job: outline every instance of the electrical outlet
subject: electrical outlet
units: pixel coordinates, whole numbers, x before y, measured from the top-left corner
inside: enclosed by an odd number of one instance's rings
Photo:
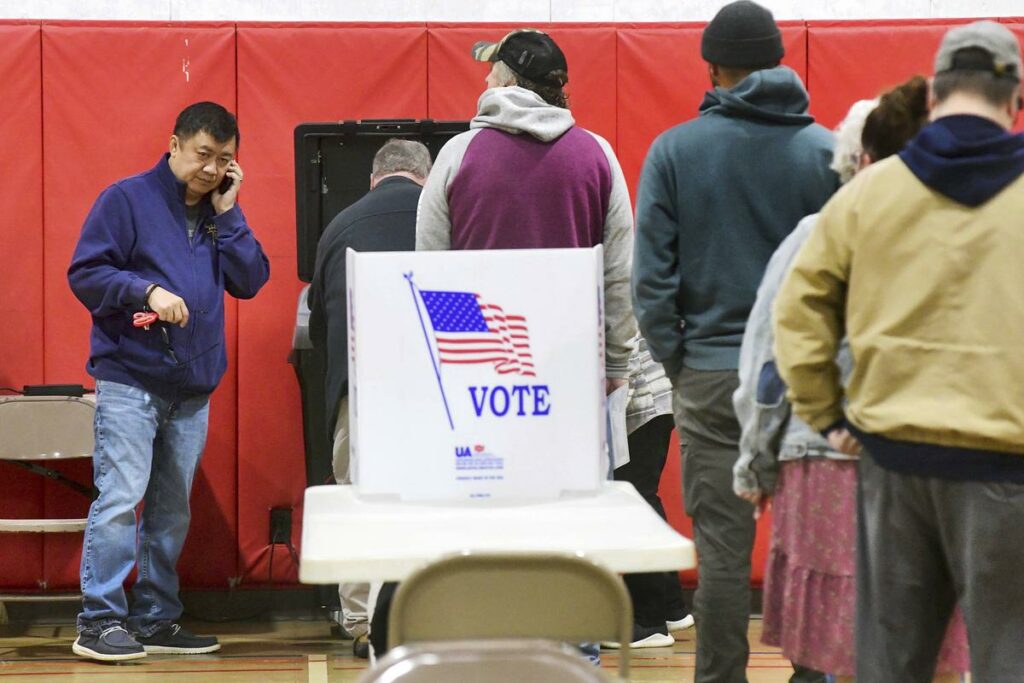
[[[277,544],[291,545],[292,513],[292,508],[286,508],[276,507],[270,509],[270,545]]]

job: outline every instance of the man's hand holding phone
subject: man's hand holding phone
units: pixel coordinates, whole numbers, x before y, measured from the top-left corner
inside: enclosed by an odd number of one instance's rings
[[[157,285],[149,295],[147,303],[150,309],[158,315],[159,320],[169,323],[178,325],[184,329],[189,319],[189,312],[183,299]]]
[[[215,210],[218,215],[222,214],[231,209],[235,205],[242,181],[244,175],[237,161],[233,160],[228,165],[225,175],[220,185],[212,192],[211,201]]]

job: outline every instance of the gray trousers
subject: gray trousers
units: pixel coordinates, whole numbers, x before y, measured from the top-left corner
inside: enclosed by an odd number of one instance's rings
[[[861,454],[858,498],[857,615],[856,637],[857,683],[924,683],[931,680],[951,612],[959,601],[967,627],[973,680],[982,683],[1005,683],[1024,680],[1024,484],[947,481],[899,474],[880,467],[868,453]]]
[[[749,653],[747,632],[750,615],[751,590],[750,586],[751,556],[755,535],[754,506],[734,495],[732,468],[738,458],[740,428],[732,405],[732,395],[738,386],[737,371],[699,371],[685,368],[674,381],[673,407],[681,444],[683,471],[683,494],[685,510],[692,519],[694,540],[698,557],[699,583],[694,597],[693,612],[697,628],[695,683],[746,683],[746,669]]]

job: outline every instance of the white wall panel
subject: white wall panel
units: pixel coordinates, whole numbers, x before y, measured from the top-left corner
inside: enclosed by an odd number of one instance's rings
[[[499,2],[481,2],[477,0],[432,0],[427,3],[427,20],[432,21],[504,21],[518,23],[544,23],[551,20],[551,0],[503,0]]]
[[[611,22],[615,20],[615,10],[616,0],[551,0],[550,5],[551,21],[558,22]]]
[[[0,18],[35,19],[66,19],[89,20],[98,19],[121,20],[167,20],[170,15],[170,7],[173,0],[0,0]]]
[[[171,0],[171,20],[284,21],[320,22],[329,21],[397,21],[422,22],[427,20],[427,7],[430,0],[375,0],[371,2],[356,0]]]
[[[931,16],[932,0],[824,0],[812,3],[805,0],[768,0],[762,4],[772,10],[777,19],[821,20],[878,19],[907,18],[926,18]]]
[[[264,21],[424,21],[457,22],[494,21],[526,24],[554,22],[653,22],[708,21],[726,0],[505,0],[499,1],[463,0],[0,0],[0,19],[59,19]],[[865,19],[1024,16],[1024,0],[762,0],[779,19]]]
[[[1011,16],[1024,17],[1024,2],[1020,0],[974,0],[968,3],[963,0],[932,0],[932,11],[934,17],[988,17]]]

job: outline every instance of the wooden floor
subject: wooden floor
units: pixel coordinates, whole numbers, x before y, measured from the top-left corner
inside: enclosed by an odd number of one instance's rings
[[[195,632],[219,634],[224,647],[217,654],[185,657],[151,656],[133,663],[106,665],[80,659],[70,652],[75,630],[72,625],[40,626],[0,625],[0,683],[23,681],[150,683],[257,681],[267,683],[348,683],[356,681],[367,664],[351,655],[351,642],[333,637],[326,621],[287,621],[220,624],[188,623]],[[692,682],[694,659],[694,630],[683,632],[673,647],[645,649],[633,652],[631,667],[632,681],[686,683]],[[749,632],[751,647],[749,683],[786,682],[791,671],[788,662],[774,649],[759,644],[761,622],[753,619]],[[617,653],[603,651],[601,666],[613,674],[618,664]]]

